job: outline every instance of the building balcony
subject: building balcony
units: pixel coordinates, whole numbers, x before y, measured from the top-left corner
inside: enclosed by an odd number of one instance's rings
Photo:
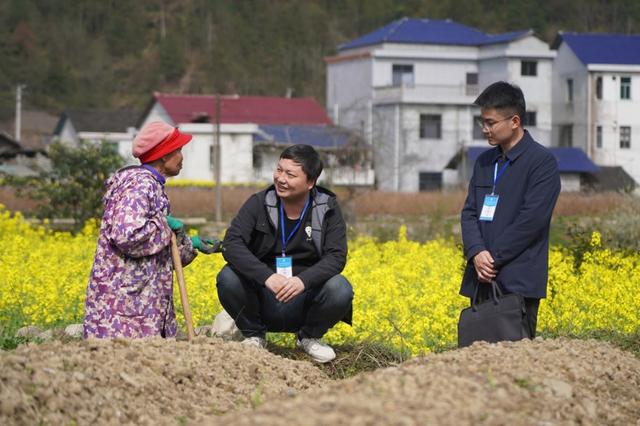
[[[446,104],[459,104],[468,105],[474,102],[479,93],[479,85],[470,85],[462,84],[460,85],[413,85],[391,86],[382,86],[374,88],[374,100],[377,104],[394,103]]]

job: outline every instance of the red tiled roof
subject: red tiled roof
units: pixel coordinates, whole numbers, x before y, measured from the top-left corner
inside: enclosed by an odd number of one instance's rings
[[[292,98],[245,96],[220,96],[221,123],[289,124],[331,124],[331,121],[320,104],[312,98]],[[215,95],[176,95],[155,92],[154,99],[161,104],[175,123],[186,123],[196,121],[207,115],[210,122],[215,122]]]

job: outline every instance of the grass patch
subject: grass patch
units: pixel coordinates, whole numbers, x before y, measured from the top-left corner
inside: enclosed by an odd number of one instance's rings
[[[333,346],[337,356],[335,360],[331,362],[323,364],[317,364],[321,370],[327,374],[332,379],[339,380],[351,377],[360,373],[397,365],[409,359],[410,354],[398,350],[383,343],[375,342],[356,342],[352,344],[338,345]],[[271,352],[289,359],[309,361],[309,356],[300,349],[270,344],[269,349]]]

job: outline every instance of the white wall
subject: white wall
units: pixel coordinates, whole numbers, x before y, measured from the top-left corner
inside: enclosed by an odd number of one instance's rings
[[[256,125],[248,124],[222,124],[221,129],[221,182],[226,183],[245,183],[254,181],[253,164],[253,133],[258,130]],[[214,125],[207,123],[179,123],[181,131],[194,135],[192,141],[183,147],[183,168],[181,174],[175,179],[190,180],[203,180],[214,181],[214,171],[212,167],[212,161],[211,150],[214,143]]]
[[[507,81],[518,85],[523,91],[528,111],[536,111],[536,126],[526,126],[535,140],[546,146],[551,146],[552,119],[552,101],[551,84],[554,53],[546,44],[532,35],[507,44],[492,45],[481,48],[480,72],[480,80],[481,90],[495,81]],[[523,60],[537,62],[537,76],[522,76],[521,69]]]
[[[609,166],[621,166],[640,184],[640,113],[640,72],[629,72],[625,70],[620,72],[591,72],[594,83],[598,76],[602,77],[603,85],[603,96],[601,100],[594,99],[592,103],[593,107],[593,123],[592,128],[594,145],[593,158],[597,164]],[[627,100],[620,99],[620,80],[622,76],[631,78],[631,99]],[[620,148],[620,128],[623,126],[631,127],[631,147],[627,149]],[[596,126],[602,126],[603,141],[601,149],[596,146]]]
[[[65,121],[62,129],[59,136],[59,140],[62,142],[71,143],[75,145],[79,139],[78,135],[70,119],[67,118]]]
[[[337,92],[336,81],[354,82],[344,89],[345,96],[354,99],[353,91],[371,100],[370,107],[363,101],[358,108],[353,108],[348,120],[342,112],[350,107],[340,103],[340,123],[370,133],[374,149],[374,162],[378,188],[383,190],[418,191],[420,172],[443,172],[443,185],[456,184],[456,174],[445,172],[444,167],[463,146],[487,144],[484,139],[474,140],[472,136],[473,116],[479,114],[478,109],[471,106],[478,93],[469,93],[466,83],[467,73],[478,73],[480,90],[496,81],[504,80],[514,82],[522,87],[531,110],[537,111],[537,127],[528,128],[533,137],[548,146],[551,139],[551,79],[552,59],[555,53],[543,42],[531,35],[513,42],[480,47],[464,46],[398,44],[388,43],[360,50],[369,54],[371,59],[371,74],[361,72],[354,66],[328,64],[327,91],[329,100],[341,99]],[[439,114],[442,118],[442,137],[438,140],[420,140],[419,135],[420,114]],[[392,87],[392,64],[405,64],[414,66],[414,87]],[[538,61],[537,77],[523,77],[521,74],[521,59]],[[344,56],[353,55],[354,50],[338,54]],[[362,86],[364,81],[371,86],[366,89]],[[328,102],[329,111],[335,102]]]
[[[574,146],[582,148],[596,164],[607,166],[621,166],[636,182],[640,182],[640,112],[640,68],[626,65],[605,65],[591,64],[587,66],[581,63],[566,44],[561,43],[554,65],[552,86],[553,96],[553,145],[559,144],[560,125],[567,123],[573,124]],[[631,77],[631,100],[620,99],[620,85],[621,77]],[[631,127],[631,147],[627,149],[620,148],[620,129],[623,125]],[[574,105],[567,104],[565,100],[566,93],[565,82],[568,77],[574,78]],[[596,79],[602,77],[602,99],[596,99]],[[597,147],[597,126],[602,126],[602,148]]]
[[[351,59],[327,64],[327,112],[334,123],[355,130],[361,130],[362,122],[367,122],[367,102],[371,98],[372,76],[372,58]]]
[[[555,147],[560,145],[560,132],[561,126],[569,124],[573,125],[573,146],[583,149],[589,155],[587,128],[587,112],[588,108],[587,87],[587,72],[585,67],[566,44],[562,43],[558,50],[557,56],[553,64],[552,79],[552,113],[553,117],[552,136],[552,143]],[[567,79],[573,79],[573,102],[567,102]]]
[[[576,173],[563,173],[560,175],[561,181],[561,192],[579,192],[581,187],[580,182],[580,175]]]

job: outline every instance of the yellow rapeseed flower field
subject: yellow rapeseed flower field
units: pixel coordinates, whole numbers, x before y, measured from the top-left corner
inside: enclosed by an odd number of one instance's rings
[[[349,258],[344,273],[353,285],[355,293],[353,328],[341,323],[327,334],[326,339],[333,344],[361,340],[381,341],[417,355],[452,345],[456,342],[456,325],[460,310],[468,304],[467,299],[458,295],[464,261],[459,247],[453,241],[437,240],[421,243],[408,240],[402,227],[395,241],[379,243],[370,238],[362,237],[350,242]],[[24,325],[55,326],[82,322],[85,290],[97,240],[97,223],[89,224],[80,234],[56,233],[28,225],[19,214],[11,214],[0,206],[0,327],[14,327]],[[636,333],[640,326],[640,253],[626,254],[614,253],[601,246],[599,235],[595,232],[590,247],[578,269],[575,260],[565,248],[553,247],[550,252],[549,297],[540,305],[539,330],[557,333],[582,333],[595,330],[613,330],[624,333]],[[225,262],[220,255],[200,256],[184,270],[195,325],[208,324],[221,309],[215,289],[215,277]],[[175,299],[181,322],[179,299],[176,285]],[[286,340],[290,337],[276,336],[277,340]]]

